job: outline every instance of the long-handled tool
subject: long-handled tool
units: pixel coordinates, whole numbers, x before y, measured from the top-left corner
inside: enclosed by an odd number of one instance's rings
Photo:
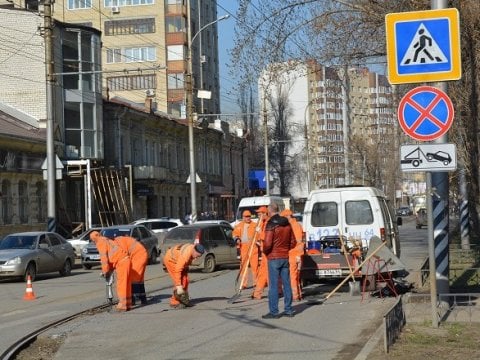
[[[355,274],[350,263],[347,253],[347,251],[343,238],[341,230],[339,232],[339,237],[341,246],[341,250],[343,253],[349,269],[349,273],[353,280],[349,282],[349,287],[351,296],[352,295],[358,295],[360,292],[360,287],[359,283],[357,283],[355,278]]]
[[[226,302],[233,303],[241,296],[241,292],[243,288],[246,278],[250,261],[253,251],[253,250],[256,245],[257,236],[259,233],[263,218],[263,213],[258,220],[257,227],[255,232],[254,237],[251,242],[248,251],[247,259],[245,262],[244,267],[241,267],[237,276],[236,283],[238,283],[238,286],[236,290],[236,294]],[[240,277],[240,283],[237,282]]]
[[[345,282],[349,280],[357,271],[361,269],[361,267],[371,259],[375,254],[379,252],[382,247],[385,246],[386,242],[382,242],[374,251],[365,258],[363,262],[359,265],[346,277],[338,284],[336,288],[331,291],[325,298],[318,301],[317,303],[323,304],[326,300],[327,300],[345,284]]]
[[[106,296],[108,304],[109,304],[111,308],[113,304],[113,288],[114,276],[114,272],[112,272],[107,276],[105,277],[106,283]]]

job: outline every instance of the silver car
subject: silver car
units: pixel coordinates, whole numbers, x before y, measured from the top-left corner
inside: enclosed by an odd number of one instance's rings
[[[61,235],[51,232],[23,232],[8,235],[0,241],[0,278],[21,278],[26,282],[29,275],[33,282],[37,275],[52,272],[58,272],[63,276],[69,276],[75,261],[75,253],[73,248]]]

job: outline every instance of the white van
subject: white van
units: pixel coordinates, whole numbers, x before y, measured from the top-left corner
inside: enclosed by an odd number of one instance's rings
[[[313,243],[320,241],[325,237],[341,235],[347,239],[347,243],[360,239],[364,249],[368,249],[370,238],[376,235],[390,247],[396,256],[400,256],[399,234],[397,225],[401,225],[401,220],[396,218],[383,192],[373,187],[341,187],[337,188],[315,190],[310,193],[306,202],[303,217],[303,224],[306,235],[307,249],[318,247],[318,243]]]
[[[310,193],[306,202],[303,217],[303,225],[305,233],[307,253],[303,256],[301,273],[302,281],[306,282],[315,279],[339,278],[349,274],[349,266],[342,251],[340,235],[348,249],[353,247],[355,243],[361,243],[363,256],[367,253],[370,240],[374,235],[386,242],[388,246],[396,256],[400,257],[400,247],[398,229],[397,225],[401,225],[401,218],[395,218],[384,194],[376,188],[368,187],[343,187],[338,188],[315,190]],[[353,264],[353,259],[348,261]],[[346,257],[351,258],[350,254]]]
[[[271,203],[276,203],[278,206],[280,212],[285,209],[285,203],[283,198],[279,196],[258,196],[254,197],[246,197],[241,199],[238,206],[235,219],[236,219],[234,223],[232,223],[233,226],[237,223],[242,220],[242,215],[243,211],[248,210],[252,213],[252,218],[256,218],[256,210],[262,206],[268,207]]]

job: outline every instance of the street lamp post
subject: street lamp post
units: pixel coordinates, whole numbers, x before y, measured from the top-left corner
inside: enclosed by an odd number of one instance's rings
[[[191,11],[190,0],[187,0],[187,18],[188,24],[187,28],[188,46],[187,71],[185,80],[186,102],[186,112],[188,127],[189,149],[190,175],[191,205],[191,220],[193,224],[197,219],[196,192],[196,181],[195,158],[193,132],[194,132],[193,125],[193,101],[192,62],[192,45],[197,36],[206,28],[222,20],[227,19],[230,15],[225,15],[201,27],[196,34],[192,38],[191,27]]]

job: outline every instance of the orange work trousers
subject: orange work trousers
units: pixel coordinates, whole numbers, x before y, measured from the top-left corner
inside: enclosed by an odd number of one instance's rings
[[[130,275],[131,263],[129,257],[125,257],[116,264],[115,272],[116,270],[116,287],[118,300],[117,309],[123,311],[127,311],[131,309],[131,282]]]
[[[292,298],[295,302],[302,299],[302,294],[300,276],[300,271],[299,264],[297,260],[298,255],[294,254],[290,254],[289,257],[289,264],[290,274],[292,293]]]
[[[189,281],[188,272],[187,270],[183,270],[181,274],[181,284],[185,292],[188,292]],[[174,277],[170,275],[174,270],[175,264],[167,261],[165,265],[166,265],[167,270],[171,278],[173,283],[175,282]],[[170,299],[170,305],[175,306],[180,304],[180,302],[176,299],[174,295],[172,293],[172,297]],[[175,291],[175,285],[174,287],[173,291],[174,289]]]
[[[260,300],[262,298],[264,289],[267,287],[268,283],[268,266],[267,259],[265,255],[263,255],[258,268],[256,283],[253,294],[252,293],[252,298]]]
[[[249,283],[249,275],[250,273],[252,278],[251,282],[253,286],[255,286],[257,277],[258,269],[258,246],[254,243],[249,265],[251,271],[247,270],[247,275],[243,284],[243,288],[247,288]],[[248,254],[251,242],[246,243],[241,243],[241,263],[240,268],[242,272],[246,265],[248,258]]]

